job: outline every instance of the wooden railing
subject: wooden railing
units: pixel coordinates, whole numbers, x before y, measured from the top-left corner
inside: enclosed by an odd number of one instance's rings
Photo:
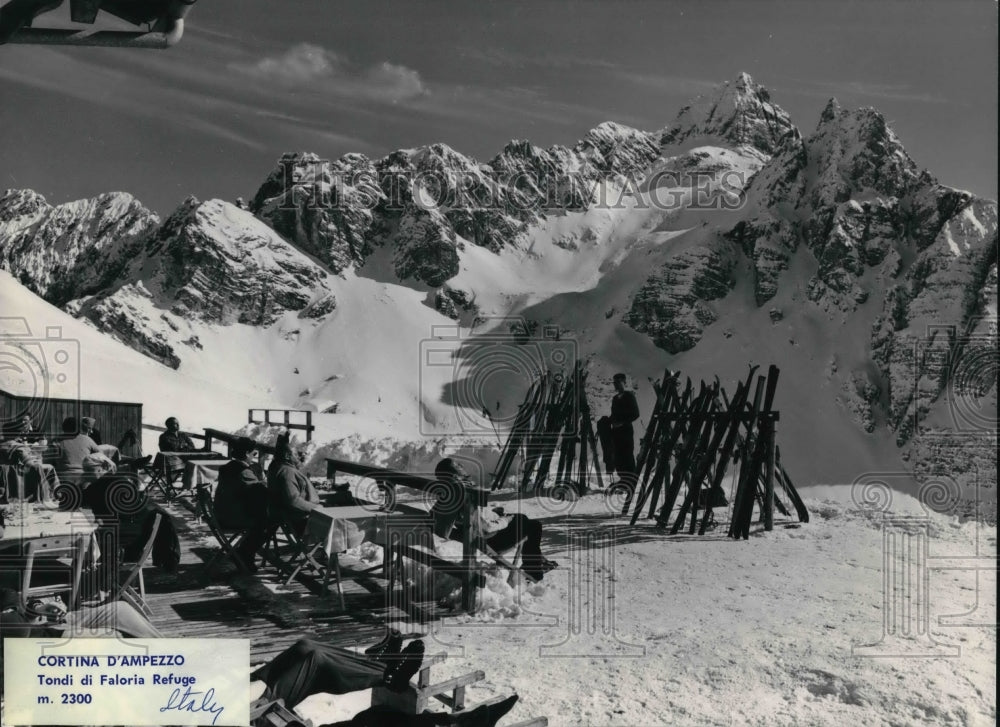
[[[312,412],[307,410],[267,409],[248,409],[248,423],[253,424],[280,425],[288,429],[303,430],[306,434],[306,442],[310,441],[315,427],[312,423]],[[304,415],[305,423],[292,421],[292,416],[298,414]],[[263,419],[254,417],[257,412],[263,412]],[[272,414],[278,415],[273,418]]]

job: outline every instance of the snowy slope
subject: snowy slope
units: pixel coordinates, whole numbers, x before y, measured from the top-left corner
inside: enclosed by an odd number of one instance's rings
[[[435,681],[484,668],[487,679],[468,688],[469,703],[516,692],[521,698],[507,722],[545,715],[554,726],[629,727],[751,725],[755,726],[944,725],[979,727],[995,724],[996,623],[996,528],[925,511],[915,499],[896,495],[890,513],[924,520],[906,525],[912,535],[923,533],[931,566],[927,621],[905,620],[906,599],[897,600],[896,637],[883,637],[884,619],[893,617],[884,604],[883,522],[877,512],[859,509],[860,493],[843,486],[822,486],[804,490],[813,519],[808,525],[788,528],[779,521],[774,531],[737,544],[726,540],[718,528],[705,537],[663,536],[642,523],[631,529],[608,512],[600,498],[586,497],[569,509],[544,501],[521,502],[524,513],[547,520],[543,550],[562,565],[539,585],[508,587],[502,570],[489,583],[478,614],[431,625],[396,624],[405,633],[424,633],[428,653],[448,652],[450,659],[434,671]],[[343,696],[315,695],[301,704],[298,711],[320,724],[348,718],[370,704],[368,691]],[[610,546],[602,552],[570,549],[571,539],[589,535]],[[938,569],[962,558],[981,572]],[[859,647],[881,644],[867,653]]]

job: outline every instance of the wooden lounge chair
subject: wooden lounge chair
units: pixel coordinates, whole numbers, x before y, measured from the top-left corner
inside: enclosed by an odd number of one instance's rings
[[[163,517],[162,513],[156,511],[150,534],[138,558],[133,562],[123,562],[119,564],[119,568],[124,567],[128,569],[126,574],[109,598],[108,602],[123,600],[139,610],[147,617],[153,615],[145,600],[145,587],[143,573],[143,569],[151,554]],[[139,589],[137,593],[132,584],[137,581]]]

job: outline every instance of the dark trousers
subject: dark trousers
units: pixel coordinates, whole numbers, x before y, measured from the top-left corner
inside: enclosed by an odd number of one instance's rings
[[[426,713],[414,715],[401,712],[390,707],[380,706],[375,706],[366,709],[354,716],[351,720],[321,726],[324,727],[434,727],[451,724],[451,717],[446,713]]]
[[[542,559],[541,548],[542,526],[538,521],[533,520],[522,514],[516,514],[504,529],[490,534],[485,542],[494,550],[500,552],[513,548],[522,537],[527,538],[522,548],[522,557],[523,569],[530,574],[541,566]]]
[[[292,709],[310,695],[319,693],[342,694],[371,688],[383,683],[385,664],[368,657],[356,654],[348,650],[304,639],[300,639],[270,662],[254,671],[250,680],[261,680],[267,684],[272,699],[284,699],[286,708]]]
[[[611,430],[614,453],[615,469],[619,477],[633,491],[637,480],[636,465],[634,453],[634,437],[631,425]]]

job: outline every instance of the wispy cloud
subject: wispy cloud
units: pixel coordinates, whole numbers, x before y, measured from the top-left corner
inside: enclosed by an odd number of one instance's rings
[[[781,90],[804,96],[827,98],[834,96],[841,98],[868,98],[876,100],[887,100],[929,104],[944,104],[953,103],[950,99],[940,94],[917,90],[906,84],[896,84],[876,83],[865,81],[816,81],[801,79],[794,79],[793,84]]]
[[[0,78],[33,88],[61,94],[80,101],[94,103],[127,114],[144,118],[163,119],[163,109],[167,100],[179,101],[190,94],[176,89],[156,89],[138,84],[131,84],[128,73],[123,70],[114,70],[86,62],[51,49],[37,50],[29,56],[19,53],[7,53],[4,66],[0,66]],[[248,136],[210,121],[205,117],[191,111],[179,111],[170,116],[171,123],[254,149],[263,149],[261,144]],[[128,87],[129,92],[111,91]]]
[[[343,96],[396,103],[426,95],[428,90],[418,71],[404,66],[386,61],[367,68],[354,68],[347,59],[329,49],[309,43],[299,43],[281,53],[254,61],[234,61],[228,65],[232,71],[262,82],[285,88],[320,85],[324,91]]]
[[[592,55],[548,52],[519,52],[501,48],[464,47],[457,52],[459,56],[466,59],[478,61],[491,66],[509,69],[522,69],[532,67],[543,67],[562,70],[579,68],[612,70],[620,67],[618,63]]]
[[[712,80],[647,72],[640,72],[624,69],[617,69],[614,74],[616,80],[622,83],[634,84],[659,93],[682,94],[688,94],[692,96],[709,92],[718,87],[721,83],[718,79]]]

